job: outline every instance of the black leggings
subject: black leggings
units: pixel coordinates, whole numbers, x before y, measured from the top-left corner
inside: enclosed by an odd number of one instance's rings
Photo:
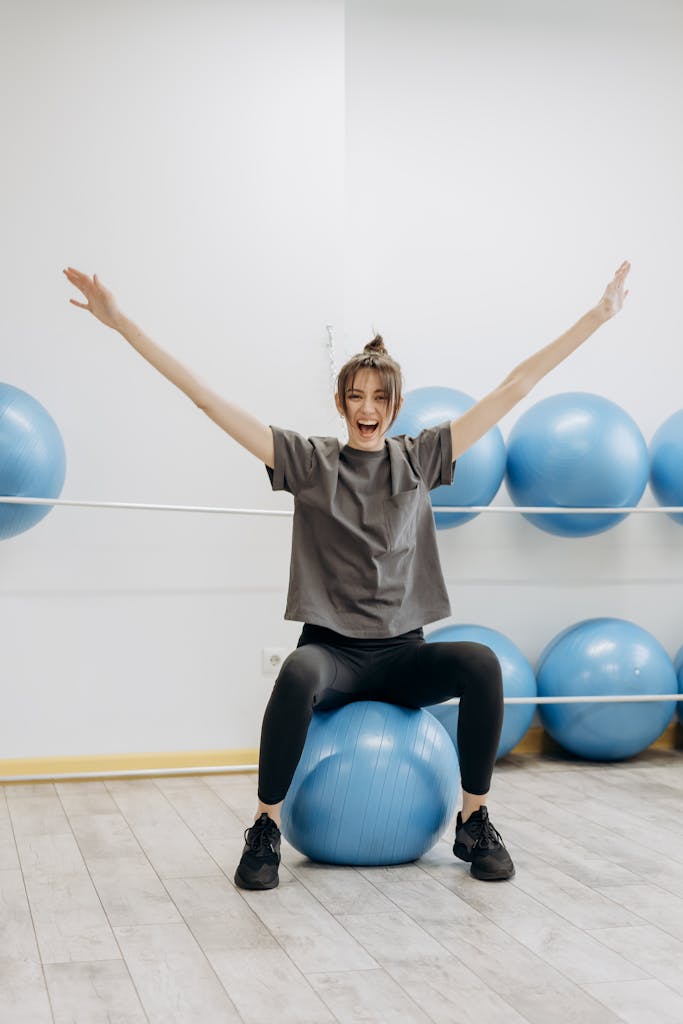
[[[492,649],[476,642],[425,642],[422,627],[389,639],[362,639],[345,637],[327,628],[305,624],[295,650],[283,662],[264,715],[260,742],[258,800],[272,806],[284,800],[302,753],[313,709],[330,710],[358,700],[375,700],[418,709],[460,696],[457,739],[462,789],[478,796],[489,791],[503,720],[503,693],[501,667]]]

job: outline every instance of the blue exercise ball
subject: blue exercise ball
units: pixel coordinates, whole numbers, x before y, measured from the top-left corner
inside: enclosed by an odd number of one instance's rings
[[[490,504],[498,491],[504,477],[506,457],[504,440],[500,431],[495,425],[457,460],[453,484],[436,487],[430,494],[437,529],[453,527],[475,518],[478,513],[467,514],[439,512],[438,506],[482,506]],[[476,403],[475,399],[466,393],[446,387],[432,386],[415,389],[406,393],[403,407],[390,431],[390,436],[404,435],[415,436],[425,429],[459,417]]]
[[[437,841],[454,814],[459,788],[459,768],[455,750],[444,728],[428,712],[375,701],[357,701],[334,710],[313,712],[304,749],[282,807],[281,832],[294,848],[316,862],[352,865],[388,865],[413,861],[428,851]]]
[[[55,498],[59,496],[65,479],[66,465],[65,448],[57,425],[45,408],[35,399],[20,389],[5,383],[0,383],[0,496]],[[46,505],[0,504],[0,539],[9,538],[30,529],[46,516],[53,506]]]
[[[442,627],[429,633],[425,638],[429,642],[441,642],[466,641],[480,643],[490,648],[497,656],[501,666],[504,697],[535,697],[537,693],[536,679],[532,666],[515,643],[502,633],[493,629],[473,624],[460,624]],[[521,741],[529,728],[533,719],[536,705],[505,705],[503,725],[497,753],[497,759],[506,755]],[[427,708],[445,727],[457,749],[457,732],[460,706],[451,704],[437,704]]]
[[[671,659],[657,639],[640,626],[624,619],[603,617],[584,620],[561,631],[542,651],[536,669],[539,697],[658,694],[677,694],[677,679]],[[657,702],[539,704],[539,713],[545,729],[563,747],[583,758],[599,761],[616,761],[636,755],[651,745],[665,730],[675,711],[675,701]]]
[[[615,403],[599,395],[581,392],[570,392],[549,397],[535,404],[519,418],[508,437],[506,478],[508,491],[514,504],[524,506],[567,507],[607,507],[636,506],[647,484],[649,465],[647,445],[638,427],[628,414]],[[564,514],[560,515],[524,513],[527,520],[543,530],[559,536],[583,536],[601,533],[619,523],[628,514]]]
[[[674,669],[677,673],[678,691],[679,694],[683,694],[683,645],[677,653],[674,660]],[[683,723],[683,701],[677,701],[677,715],[680,722]]]
[[[683,506],[683,410],[679,410],[662,423],[653,436],[649,446],[650,464],[650,485],[658,504],[666,506]],[[667,513],[673,520],[683,524],[683,513]]]

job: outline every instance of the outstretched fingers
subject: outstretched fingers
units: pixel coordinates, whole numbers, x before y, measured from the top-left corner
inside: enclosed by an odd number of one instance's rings
[[[620,311],[626,297],[629,293],[624,287],[627,276],[631,268],[631,263],[625,259],[617,269],[612,280],[608,284],[599,305],[603,313],[610,318]]]
[[[76,287],[82,294],[86,301],[82,302],[73,298],[69,299],[70,303],[89,312],[107,326],[115,327],[120,316],[120,312],[113,294],[105,287],[95,273],[92,278],[73,267],[69,267],[63,270],[68,281]]]
[[[70,268],[62,270],[64,274],[71,283],[82,289],[82,286],[88,282],[87,276]]]
[[[628,289],[624,290],[624,286],[626,278],[630,270],[631,266],[629,260],[624,260],[616,272],[614,281],[617,291],[621,296],[621,301],[623,301],[629,293]]]
[[[85,281],[89,280],[89,276],[85,274],[72,267],[68,267],[63,271],[66,276],[75,280],[80,280]]]
[[[69,280],[83,291],[88,286],[102,287],[98,279],[96,273],[92,278],[88,275],[81,272],[71,267],[67,267],[63,272],[67,278]]]
[[[63,272],[69,281],[82,292],[85,297],[89,299],[89,290],[93,284],[88,276],[68,266]],[[89,310],[90,308],[89,304],[84,304],[73,299],[68,300],[76,306]]]

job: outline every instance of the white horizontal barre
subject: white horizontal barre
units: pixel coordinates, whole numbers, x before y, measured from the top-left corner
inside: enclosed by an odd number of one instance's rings
[[[180,775],[199,775],[237,773],[242,773],[246,771],[258,772],[258,763],[239,765],[215,766],[208,767],[198,766],[175,768],[149,769],[118,769],[107,771],[92,771],[84,770],[79,772],[19,775],[0,776],[0,783],[34,782],[87,779],[111,779],[135,777],[161,777]]]
[[[217,513],[238,515],[271,516],[293,516],[293,510],[268,510],[202,506],[194,506],[114,502],[106,502],[18,497],[2,496],[0,500],[0,504],[53,505],[57,506],[126,509],[150,511]]]
[[[503,704],[557,704],[580,703],[606,703],[683,701],[683,694],[633,694],[629,695],[564,696],[550,697],[531,696],[527,697],[504,697]],[[460,698],[453,698],[441,703],[448,704],[460,704]]]
[[[238,515],[267,516],[293,516],[293,510],[258,509],[121,502],[108,502],[15,496],[0,496],[0,504],[16,504],[123,509],[152,511],[190,512]],[[644,513],[669,514],[674,513],[683,514],[683,506],[587,507],[518,506],[512,505],[490,506],[443,506],[435,505],[432,511],[464,514],[479,513],[509,513],[522,514],[526,513],[555,515],[570,514],[619,514]]]

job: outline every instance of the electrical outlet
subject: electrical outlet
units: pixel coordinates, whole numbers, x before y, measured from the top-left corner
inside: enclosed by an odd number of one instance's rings
[[[269,675],[278,674],[283,662],[287,656],[288,652],[285,648],[274,647],[272,648],[266,648],[262,649],[262,672]]]

